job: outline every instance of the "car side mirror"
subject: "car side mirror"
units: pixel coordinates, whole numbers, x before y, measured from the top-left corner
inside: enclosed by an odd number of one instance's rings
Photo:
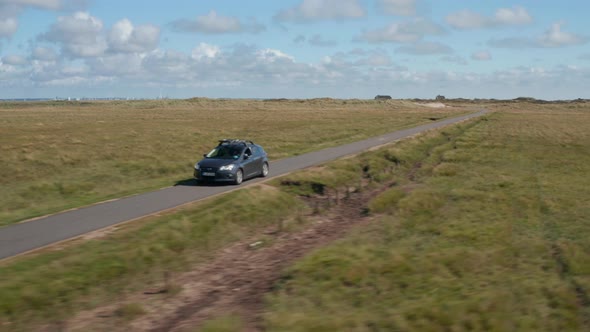
[[[203,154],[203,157],[206,158],[207,156],[207,154]]]
[[[250,156],[246,154],[244,156],[244,160],[246,160],[250,158]]]

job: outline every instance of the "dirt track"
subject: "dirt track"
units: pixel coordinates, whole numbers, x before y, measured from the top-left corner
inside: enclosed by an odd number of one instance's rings
[[[309,252],[341,237],[352,227],[370,222],[370,218],[363,215],[363,210],[369,198],[377,192],[351,193],[347,199],[342,198],[337,206],[335,197],[318,197],[324,204],[328,200],[332,200],[332,207],[320,216],[313,215],[308,217],[312,222],[294,232],[277,232],[276,227],[262,231],[262,233],[239,242],[218,252],[210,262],[196,268],[192,271],[170,278],[168,284],[183,287],[179,294],[171,295],[165,293],[166,285],[124,298],[117,303],[88,312],[84,312],[65,324],[67,330],[80,330],[143,331],[182,331],[186,329],[194,330],[210,319],[221,315],[236,314],[241,317],[245,331],[259,331],[263,329],[261,317],[264,307],[263,298],[280,279],[284,269]],[[121,318],[117,316],[116,311],[123,303],[140,303],[146,313],[128,324],[121,324]],[[262,236],[270,240],[268,244],[263,243],[253,246]],[[309,204],[317,204],[315,200]]]

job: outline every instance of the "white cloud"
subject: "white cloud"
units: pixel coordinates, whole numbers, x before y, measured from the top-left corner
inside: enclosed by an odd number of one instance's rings
[[[148,82],[148,85],[160,85],[165,84],[169,86],[184,87],[200,81],[206,79],[196,67],[198,62],[182,52],[157,50],[146,55],[141,62],[141,81]],[[126,79],[126,76],[117,76],[117,79]],[[138,85],[144,85],[144,83],[135,81]],[[210,66],[208,63],[206,67]]]
[[[348,55],[357,56],[363,56],[369,53],[368,51],[362,48],[358,48],[358,47],[346,53],[350,54]],[[381,49],[378,50],[381,51]]]
[[[150,54],[144,59],[142,65],[144,69],[157,74],[186,74],[190,67],[190,58],[183,53],[175,51],[158,51]]]
[[[102,55],[107,48],[107,45],[103,38],[98,38],[95,43],[86,43],[82,44],[72,43],[65,45],[65,51],[71,55],[77,57],[93,57],[97,56]]]
[[[101,57],[88,59],[86,62],[91,71],[91,76],[108,77],[125,77],[129,78],[138,77],[142,77],[143,70],[142,66],[143,56],[139,54],[121,53]]]
[[[105,39],[102,35],[103,24],[101,20],[85,12],[77,12],[70,16],[60,16],[55,24],[53,24],[48,32],[40,36],[41,39],[57,43],[61,45],[65,53],[77,57],[87,57],[98,56],[104,53],[107,48],[107,44]]]
[[[117,22],[106,32],[102,21],[86,12],[77,12],[69,16],[62,16],[58,17],[57,22],[50,27],[49,31],[39,36],[39,40],[54,42],[62,48],[62,54],[75,58],[80,57],[84,58],[104,56],[107,51],[112,54],[121,53],[143,53],[151,51],[158,47],[160,36],[160,30],[158,27],[151,25],[134,26],[128,19],[123,19]]]
[[[27,59],[21,56],[15,55],[9,55],[2,57],[2,63],[14,66],[20,66],[24,65],[28,63]]]
[[[416,0],[378,0],[377,3],[378,7],[383,13],[402,16],[411,16],[416,15]]]
[[[31,58],[34,60],[47,61],[56,61],[58,58],[58,56],[54,50],[50,48],[42,47],[36,47],[32,52]]]
[[[509,37],[505,38],[495,38],[488,41],[488,45],[492,47],[501,48],[522,49],[543,47],[535,39],[522,37]]]
[[[0,18],[0,38],[5,37],[10,37],[17,31],[18,27],[18,23],[16,19],[14,18],[3,18],[5,19]]]
[[[89,70],[89,68],[85,66],[81,65],[67,65],[63,67],[62,72],[64,74],[68,76],[79,76],[87,74]]]
[[[495,85],[503,87],[506,94],[511,95],[512,98],[524,96],[532,96],[541,99],[561,99],[568,95],[572,98],[577,98],[585,96],[579,94],[581,90],[578,85],[585,86],[588,82],[590,77],[588,69],[579,68],[568,66],[558,66],[551,68],[520,66],[519,67],[509,68],[497,71],[490,75],[485,77],[483,83],[491,86]]]
[[[43,10],[49,10],[53,11],[64,10],[80,10],[88,5],[88,0],[0,0],[0,12],[8,10],[10,12],[9,16],[14,16],[19,14],[23,9],[32,8]]]
[[[36,7],[38,8],[55,10],[61,8],[63,2],[59,0],[1,0],[0,4],[5,5],[12,5],[25,7],[26,6]]]
[[[370,53],[367,57],[362,58],[358,60],[354,63],[355,65],[375,67],[388,67],[393,65],[393,61],[390,55],[383,50],[376,50]]]
[[[446,22],[450,25],[455,28],[462,29],[470,29],[481,28],[485,27],[489,24],[490,20],[482,15],[469,10],[464,10],[451,14],[446,17]]]
[[[525,8],[518,6],[511,8],[502,8],[498,9],[493,17],[487,17],[470,10],[464,10],[448,15],[446,18],[447,23],[453,27],[459,29],[471,29],[490,28],[514,25],[523,25],[532,23],[533,19],[532,18]]]
[[[545,68],[541,67],[524,67],[508,69],[489,74],[469,72],[470,67],[452,70],[470,60],[454,54],[449,46],[438,43],[419,42],[396,50],[402,53],[421,55],[431,54],[436,56],[426,59],[426,63],[441,62],[446,70],[433,71],[419,67],[412,69],[396,66],[389,49],[356,49],[335,54],[320,62],[300,62],[285,49],[268,48],[239,44],[224,47],[203,43],[197,44],[190,53],[156,50],[145,53],[105,53],[98,56],[74,61],[58,60],[57,48],[45,47],[34,48],[26,63],[18,66],[16,58],[0,65],[0,89],[4,96],[30,90],[22,87],[35,87],[47,95],[63,95],[65,91],[86,91],[85,96],[105,96],[105,90],[148,97],[152,88],[164,88],[165,93],[173,91],[171,97],[188,97],[199,95],[226,97],[232,96],[249,97],[312,97],[318,95],[347,98],[371,98],[385,87],[394,95],[402,98],[429,97],[441,94],[451,97],[514,97],[525,95],[546,98],[584,96],[583,87],[590,84],[590,71],[584,68],[568,67]],[[42,90],[49,85],[55,90]],[[12,90],[6,90],[9,84]]]
[[[16,87],[22,90],[22,87],[29,85],[29,69],[25,66],[17,66],[6,64],[0,61],[0,87]],[[0,89],[0,93],[5,94],[6,89]]]
[[[348,65],[348,64],[344,58],[339,54],[338,55],[332,56],[324,56],[321,61],[321,64],[324,65]]]
[[[141,53],[153,50],[158,46],[160,34],[159,28],[152,25],[145,25],[134,27],[132,23],[127,19],[124,19],[114,24],[108,35],[109,48],[116,52],[130,53],[137,52]]]
[[[11,4],[2,3],[1,0],[0,1],[0,19],[14,19],[16,20],[22,11],[23,7],[17,5]]]
[[[0,0],[0,38],[7,37],[11,37],[17,30],[19,25],[18,20],[19,15],[27,8],[34,8],[42,10],[61,10],[67,8],[72,8],[79,7],[84,4],[84,0]]]
[[[205,44],[200,44],[190,57],[178,52],[155,51],[147,55],[142,62],[142,69],[144,73],[143,81],[181,88],[192,87],[221,87],[246,85],[246,88],[262,84],[266,86],[284,85],[313,73],[310,66],[295,62],[294,57],[278,49],[258,49],[252,46],[237,44],[221,52],[217,46]],[[136,84],[144,84],[142,81]]]
[[[294,57],[291,56],[279,50],[273,49],[263,49],[256,52],[257,58],[260,60],[270,62],[280,61],[283,60],[294,61]]]
[[[356,39],[372,43],[395,42],[412,42],[421,39],[422,35],[415,32],[405,31],[402,29],[399,23],[393,23],[386,27],[379,29],[368,31],[363,32],[363,34]]]
[[[437,42],[419,42],[400,47],[396,49],[396,52],[415,55],[424,55],[445,54],[449,54],[454,51],[447,45]]]
[[[317,34],[316,34],[309,39],[309,44],[313,46],[324,47],[331,47],[337,45],[336,41],[324,39],[321,35]]]
[[[390,25],[380,29],[363,32],[361,36],[357,37],[356,40],[372,43],[397,42],[401,43],[414,42],[422,39],[426,35],[442,35],[446,33],[443,27],[428,20],[420,18],[411,21],[391,24]]]
[[[561,28],[563,24],[561,23],[555,23],[539,38],[539,44],[548,47],[557,47],[573,45],[582,44],[587,42],[589,38],[584,37],[571,33],[563,31]]]
[[[297,36],[293,39],[293,43],[300,44],[306,41],[308,39],[303,35],[299,35]]]
[[[90,68],[83,64],[72,65],[74,64],[54,63],[34,60],[32,69],[28,74],[32,83],[41,86],[48,86],[75,87],[100,80],[99,78],[90,75]]]
[[[379,68],[390,67],[394,65],[391,56],[383,49],[379,48],[379,49],[370,50],[356,49],[346,52],[339,52],[331,56],[325,56],[320,64],[327,69],[341,71],[345,76],[356,75],[360,75],[361,70],[366,70],[369,68]],[[356,69],[359,68],[366,67],[363,69]]]
[[[302,22],[325,20],[330,20],[351,19],[365,17],[366,15],[366,11],[361,5],[358,0],[303,0],[300,4],[294,7],[280,11],[274,18],[279,21]]]
[[[447,62],[454,63],[460,65],[467,65],[468,63],[466,59],[460,56],[454,55],[447,55],[442,57],[441,56],[441,60]]]
[[[480,51],[472,54],[471,57],[472,60],[481,61],[488,61],[492,59],[490,52],[486,51]]]
[[[238,19],[234,17],[228,17],[220,16],[214,11],[210,11],[208,15],[204,16],[199,16],[196,20],[196,24],[197,30],[204,32],[212,33],[216,33],[233,32],[239,31],[240,27],[240,23]]]
[[[236,17],[230,17],[218,15],[216,11],[212,10],[207,15],[199,16],[194,20],[189,20],[183,19],[174,21],[170,24],[174,30],[181,32],[192,32],[211,34],[238,33],[258,33],[266,30],[265,26],[259,23],[254,18],[247,22],[242,22]]]
[[[518,6],[511,8],[501,8],[496,11],[493,21],[499,25],[522,25],[529,24],[533,22],[532,18],[525,8]]]
[[[215,58],[220,52],[220,50],[219,46],[207,44],[208,43],[200,43],[197,47],[192,50],[192,58],[197,60],[206,59],[206,58],[211,59]]]
[[[590,39],[588,36],[584,36],[568,32],[562,30],[563,23],[558,22],[553,24],[544,34],[536,38],[516,37],[512,37],[497,39],[492,39],[487,43],[491,46],[501,48],[525,49],[530,48],[555,48],[579,45],[587,43]]]

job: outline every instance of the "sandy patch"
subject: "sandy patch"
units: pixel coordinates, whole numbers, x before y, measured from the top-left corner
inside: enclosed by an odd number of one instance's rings
[[[444,104],[439,102],[434,102],[430,103],[416,103],[416,105],[432,108],[443,108],[448,107]]]

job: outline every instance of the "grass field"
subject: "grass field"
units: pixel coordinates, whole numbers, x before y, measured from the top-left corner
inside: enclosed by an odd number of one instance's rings
[[[400,184],[374,199],[368,206],[377,218],[371,227],[358,230],[348,237],[307,257],[285,272],[284,280],[269,298],[266,318],[269,331],[586,331],[590,328],[590,171],[590,104],[564,106],[556,105],[508,104],[495,106],[499,111],[473,124],[444,131],[445,139],[434,137],[411,141],[413,155],[398,158],[404,162],[389,174]],[[399,145],[389,148],[392,155],[400,154]]]
[[[400,129],[467,112],[467,108],[451,108],[437,109],[421,107],[409,101],[393,101],[383,102],[356,100],[333,100],[329,99],[264,101],[248,100],[214,100],[197,98],[189,100],[78,102],[0,103],[0,226],[37,216],[113,198],[171,185],[191,177],[193,165],[222,138],[244,138],[253,140],[263,145],[273,160],[354,141]]]
[[[163,279],[166,273],[178,273],[207,259],[211,253],[266,226],[291,220],[305,224],[310,209],[297,196],[314,194],[320,186],[328,192],[344,187],[365,190],[389,188],[368,202],[367,211],[375,220],[368,228],[358,229],[342,240],[314,252],[284,272],[284,278],[268,296],[265,323],[268,331],[466,331],[470,330],[583,331],[590,329],[590,224],[590,105],[582,103],[559,105],[496,103],[485,106],[497,112],[476,120],[432,132],[373,151],[270,181],[270,185],[248,188],[199,203],[175,213],[127,224],[115,233],[57,250],[0,263],[0,331],[59,329],[63,320],[78,311],[99,306],[127,293],[135,292]],[[241,318],[228,315],[214,318],[203,327],[207,331],[239,331]],[[130,303],[120,308],[121,324],[142,314],[141,303]]]
[[[70,245],[65,249],[16,258],[10,261],[0,262],[0,331],[21,331],[60,330],[60,324],[77,312],[115,300],[127,293],[162,282],[166,277],[207,261],[212,253],[265,227],[294,220],[306,210],[305,205],[295,197],[270,186],[256,186],[197,203],[191,207],[170,215],[150,217],[141,221],[125,225],[114,233]],[[141,314],[141,304],[131,304],[122,308],[121,315],[127,317]],[[176,289],[181,290],[183,285],[167,285],[166,291],[173,295]]]

